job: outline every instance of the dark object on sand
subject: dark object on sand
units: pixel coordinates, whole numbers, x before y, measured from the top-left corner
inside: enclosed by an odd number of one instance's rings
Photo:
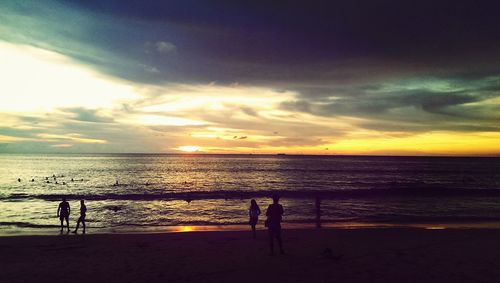
[[[326,248],[321,252],[320,257],[324,259],[335,260],[337,260],[343,257],[343,255],[334,255],[334,254],[331,248]]]

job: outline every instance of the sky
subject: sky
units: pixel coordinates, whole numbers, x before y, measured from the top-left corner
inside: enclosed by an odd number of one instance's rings
[[[493,1],[148,1],[13,1],[7,0],[0,3],[0,153],[161,153],[196,152],[200,153],[418,155],[500,156],[500,3]]]

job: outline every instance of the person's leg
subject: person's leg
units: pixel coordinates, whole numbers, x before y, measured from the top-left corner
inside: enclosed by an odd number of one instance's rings
[[[67,226],[67,231],[69,231],[70,230],[69,225],[69,215],[65,217],[66,222]]]
[[[80,224],[81,220],[81,216],[77,221],[77,224],[75,230],[72,232],[76,233],[78,231]]]
[[[85,234],[86,228],[85,217],[82,218],[83,233],[84,234]]]
[[[256,225],[254,224],[251,225],[252,229],[253,237],[255,240],[256,236]]]
[[[272,230],[273,229],[269,229],[269,238],[270,250],[270,254],[273,255],[274,253],[274,234]]]
[[[282,254],[284,254],[284,252],[282,244],[281,233],[281,229],[279,229],[276,233],[276,239],[277,239],[279,246],[281,255]]]
[[[60,229],[62,233],[64,225],[63,223],[64,219],[63,217],[60,217]]]

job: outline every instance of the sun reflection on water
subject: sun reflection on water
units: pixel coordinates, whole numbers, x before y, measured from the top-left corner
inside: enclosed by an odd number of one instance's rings
[[[443,226],[428,226],[430,227],[425,227],[425,229],[430,230],[443,230],[447,228]]]
[[[191,232],[195,231],[195,227],[193,226],[180,226],[175,228],[179,229],[176,231],[178,232]]]

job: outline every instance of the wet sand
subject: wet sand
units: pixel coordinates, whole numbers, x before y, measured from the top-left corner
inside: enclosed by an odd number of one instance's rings
[[[227,231],[219,232],[163,233],[143,234],[120,234],[0,237],[0,282],[446,282],[498,282],[500,278],[500,229],[457,229],[435,230],[400,228],[363,229],[287,230],[283,232],[286,255],[269,256],[266,231],[259,231],[257,240],[252,240],[250,232]]]

